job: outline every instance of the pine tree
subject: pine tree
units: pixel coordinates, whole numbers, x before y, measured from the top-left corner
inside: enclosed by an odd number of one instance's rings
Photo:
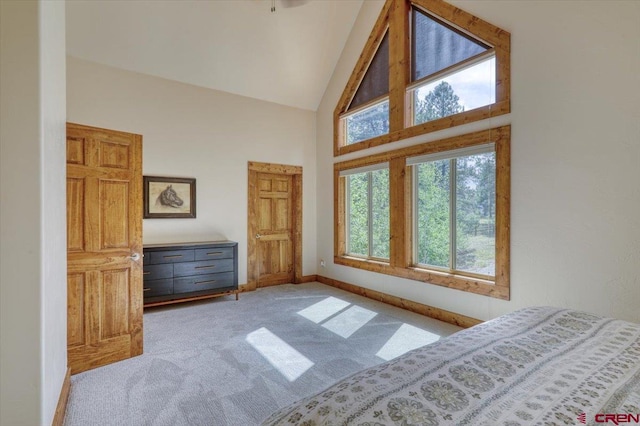
[[[416,107],[416,123],[422,123],[440,118],[445,117],[464,111],[464,107],[459,102],[459,97],[455,94],[453,89],[449,83],[444,81],[439,84],[423,99],[418,101]]]
[[[389,104],[386,102],[380,104],[369,110],[356,114],[358,118],[347,121],[347,144],[369,139],[389,132]]]

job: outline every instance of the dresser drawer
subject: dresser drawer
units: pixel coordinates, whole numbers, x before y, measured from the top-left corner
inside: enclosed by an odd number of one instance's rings
[[[222,259],[233,258],[233,247],[210,247],[212,248],[195,249],[195,261],[218,259]]]
[[[234,272],[226,272],[224,273],[192,276],[174,279],[173,288],[173,293],[180,293],[195,292],[219,288],[235,286],[234,276]]]
[[[174,276],[179,277],[195,275],[199,275],[215,273],[233,271],[233,259],[218,259],[220,260],[201,261],[176,264],[174,265]]]
[[[231,292],[236,292],[236,301],[238,286],[238,266],[237,243],[228,241],[201,242],[167,245],[153,244],[144,247],[143,270],[144,308],[198,299],[227,295]]]
[[[165,295],[169,295],[173,293],[173,281],[172,277],[167,279],[144,281],[143,294],[144,298],[149,297]]]
[[[145,282],[150,280],[154,280],[173,277],[173,264],[157,264],[155,265],[148,265],[144,267],[143,276]]]
[[[194,260],[194,250],[174,250],[170,251],[158,251],[150,252],[150,263],[153,264],[171,263],[182,262],[188,262]]]

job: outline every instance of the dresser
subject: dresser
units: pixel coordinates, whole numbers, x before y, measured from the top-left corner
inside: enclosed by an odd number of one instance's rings
[[[209,242],[145,245],[143,248],[144,306],[147,307],[234,294],[238,300],[238,270],[237,243],[230,241]]]

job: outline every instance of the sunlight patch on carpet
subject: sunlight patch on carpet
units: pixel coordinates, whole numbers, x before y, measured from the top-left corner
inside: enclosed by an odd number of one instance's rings
[[[254,348],[275,368],[289,381],[293,382],[315,364],[266,328],[263,327],[248,334],[245,340]]]
[[[406,324],[401,325],[395,333],[375,355],[387,361],[397,357],[409,351],[435,342],[439,340],[441,336],[421,329],[417,327]]]
[[[377,315],[377,313],[367,309],[357,306],[352,306],[352,307],[338,315],[325,322],[322,326],[327,329],[344,338],[348,338]]]
[[[335,297],[329,297],[302,310],[297,312],[300,315],[312,321],[317,324],[330,317],[350,305],[350,303]]]

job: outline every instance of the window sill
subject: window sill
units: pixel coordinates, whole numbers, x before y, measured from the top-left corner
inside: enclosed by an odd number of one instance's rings
[[[359,257],[350,255],[345,255],[339,258],[345,260],[345,262],[364,263],[375,265],[378,265],[382,267],[387,267],[390,265],[388,260],[384,260],[380,259]]]
[[[410,266],[403,267],[399,266],[393,266],[388,263],[369,259],[365,259],[347,256],[334,256],[334,263],[336,264],[366,270],[374,272],[441,286],[496,298],[504,300],[510,300],[510,291],[508,283],[497,284],[493,281],[421,268]]]
[[[510,113],[510,102],[507,100],[488,105],[435,120],[411,126],[400,130],[394,131],[369,139],[350,144],[343,144],[336,135],[334,142],[334,157],[335,157],[386,144],[445,129]]]

